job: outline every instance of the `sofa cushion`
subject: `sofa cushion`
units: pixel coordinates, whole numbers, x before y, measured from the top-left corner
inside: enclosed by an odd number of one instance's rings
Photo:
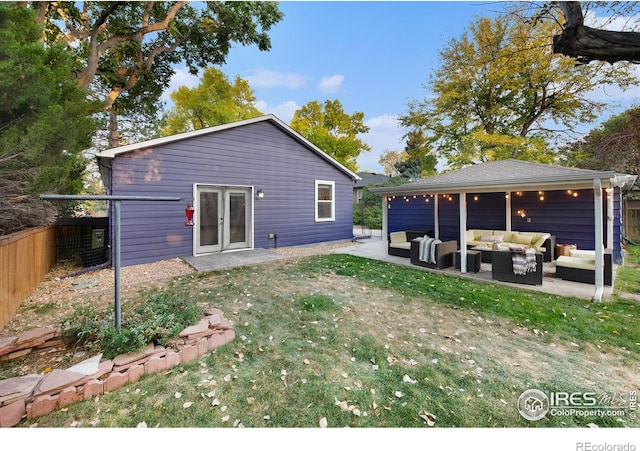
[[[411,248],[411,242],[397,242],[395,243],[390,243],[389,246],[393,248],[410,250]]]
[[[407,236],[405,231],[401,231],[397,232],[394,232],[390,233],[390,241],[391,245],[399,243],[407,242]]]
[[[556,266],[578,269],[591,270],[595,270],[595,261],[589,258],[565,256],[560,256],[556,261]]]
[[[478,241],[482,241],[481,238],[483,236],[488,236],[493,235],[493,231],[491,230],[476,229],[472,229],[474,237],[473,240]]]
[[[521,234],[513,234],[511,238],[511,242],[515,244],[523,244],[530,245],[532,242],[532,237],[531,235]]]
[[[591,259],[595,261],[595,251],[593,250],[582,250],[572,249],[574,250],[570,250],[570,256],[573,257],[580,258]]]

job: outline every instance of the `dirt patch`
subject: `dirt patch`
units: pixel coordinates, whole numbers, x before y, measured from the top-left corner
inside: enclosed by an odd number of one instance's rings
[[[0,338],[16,336],[25,331],[36,328],[53,327],[60,327],[65,318],[81,307],[93,306],[97,308],[114,303],[114,272],[112,268],[101,269],[72,277],[64,277],[70,273],[71,268],[57,265],[45,278],[29,297],[24,300],[14,318],[0,330]],[[179,258],[150,264],[130,266],[122,268],[120,281],[122,302],[140,289],[160,286],[177,277],[187,276],[196,273],[192,268]],[[16,360],[16,371],[21,375],[38,373],[57,368],[66,368],[89,357],[87,350],[69,348],[65,345],[33,352],[26,357]],[[11,361],[2,365],[12,365]]]

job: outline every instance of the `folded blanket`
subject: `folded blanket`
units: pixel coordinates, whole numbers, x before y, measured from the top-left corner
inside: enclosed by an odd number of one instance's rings
[[[438,239],[432,238],[426,236],[420,240],[419,247],[419,260],[432,264],[436,264],[436,245],[442,242]]]
[[[535,272],[537,267],[536,254],[536,249],[527,247],[515,246],[510,246],[510,248],[512,259],[513,273],[516,275],[525,275],[530,272]]]

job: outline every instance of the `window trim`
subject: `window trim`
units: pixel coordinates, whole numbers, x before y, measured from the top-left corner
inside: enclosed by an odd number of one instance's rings
[[[335,222],[335,181],[315,180],[314,195],[315,222]],[[331,206],[331,218],[320,218],[318,215],[318,206],[319,202],[330,202]],[[327,185],[331,187],[331,201],[323,201],[318,198],[318,194],[320,185]]]

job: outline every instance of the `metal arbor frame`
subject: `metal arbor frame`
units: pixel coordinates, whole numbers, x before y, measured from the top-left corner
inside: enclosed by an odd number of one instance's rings
[[[121,329],[121,297],[120,278],[121,260],[120,223],[121,201],[178,201],[183,200],[179,197],[164,197],[142,196],[125,196],[103,195],[70,195],[42,194],[38,197],[43,200],[77,200],[81,201],[88,200],[100,200],[112,202],[113,210],[113,255],[114,277],[115,328]]]

